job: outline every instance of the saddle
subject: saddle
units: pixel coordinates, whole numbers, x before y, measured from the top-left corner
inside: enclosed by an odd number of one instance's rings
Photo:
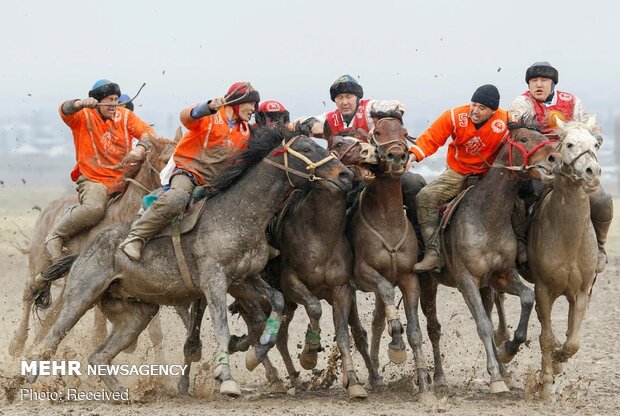
[[[441,237],[447,228],[450,222],[452,216],[456,210],[457,207],[465,195],[480,179],[480,175],[471,174],[466,176],[455,198],[454,198],[445,204],[439,206],[440,224],[440,229],[439,236]]]
[[[172,223],[167,225],[152,238],[153,239],[164,237],[173,237],[173,227],[178,226],[180,236],[181,235],[187,233],[193,229],[196,225],[205,208],[206,202],[209,198],[203,198],[197,201],[191,200],[182,216],[173,220]]]

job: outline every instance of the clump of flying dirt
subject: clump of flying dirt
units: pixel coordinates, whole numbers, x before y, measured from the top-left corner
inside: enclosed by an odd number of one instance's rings
[[[529,366],[526,372],[525,372],[523,381],[524,385],[524,398],[526,401],[530,401],[534,400],[541,389],[541,384],[539,378],[538,372]]]
[[[209,364],[205,362],[199,368],[197,373],[193,379],[193,383],[196,397],[201,399],[205,399],[208,401],[212,401],[214,397],[215,387],[216,381],[214,380],[212,372]]]
[[[19,376],[7,377],[0,374],[0,405],[8,405],[14,402],[19,390],[23,385],[25,381],[24,377]]]
[[[338,362],[340,358],[340,352],[338,348],[334,346],[330,347],[330,352],[326,367],[323,371],[315,371],[310,382],[309,390],[324,389],[329,389],[336,380],[339,369]]]
[[[131,398],[132,402],[141,403],[160,401],[168,399],[175,396],[169,391],[169,387],[162,381],[161,377],[149,376],[139,378],[136,383],[132,387],[131,392],[132,390]]]

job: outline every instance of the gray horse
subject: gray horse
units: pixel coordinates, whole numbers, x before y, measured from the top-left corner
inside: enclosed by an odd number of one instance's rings
[[[596,275],[598,253],[596,236],[590,217],[590,205],[588,193],[596,191],[600,183],[601,169],[597,161],[596,153],[598,143],[591,133],[595,122],[592,117],[586,123],[572,122],[565,124],[558,120],[558,128],[560,140],[560,150],[564,160],[560,173],[551,190],[534,213],[528,234],[528,260],[530,277],[535,284],[536,308],[541,327],[540,344],[542,352],[542,385],[541,399],[550,400],[554,375],[568,359],[578,351],[580,342],[580,327],[585,314]],[[565,296],[569,305],[567,337],[564,345],[558,342],[553,332],[551,317],[553,303],[560,296]]]
[[[338,193],[350,189],[353,173],[309,137],[297,136],[287,141],[283,133],[268,129],[259,129],[253,135],[240,159],[224,172],[214,186],[222,191],[207,201],[206,208],[194,229],[185,235],[181,242],[192,278],[191,286],[185,283],[180,273],[170,239],[161,238],[151,241],[145,248],[141,262],[132,262],[117,249],[128,231],[128,226],[113,227],[102,233],[76,260],[69,274],[62,299],[63,305],[57,320],[36,350],[33,359],[45,360],[53,355],[61,340],[87,310],[97,302],[113,324],[112,332],[89,358],[91,364],[108,364],[121,351],[133,342],[162,305],[185,305],[205,294],[217,343],[213,375],[221,382],[220,394],[240,395],[239,385],[232,377],[229,365],[229,349],[230,333],[227,320],[226,295],[228,291],[234,296],[247,296],[259,279],[248,279],[264,269],[269,253],[265,232],[268,223],[294,187],[324,187]],[[124,391],[115,376],[101,376],[112,391]],[[267,347],[256,353],[261,360],[275,341],[274,333],[266,342]]]

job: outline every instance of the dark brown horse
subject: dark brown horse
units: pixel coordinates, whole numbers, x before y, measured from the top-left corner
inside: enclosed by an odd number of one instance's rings
[[[387,320],[387,327],[392,339],[389,345],[388,355],[394,363],[403,363],[406,359],[406,347],[402,338],[403,328],[395,303],[394,287],[398,286],[403,294],[407,324],[407,338],[413,350],[419,385],[420,401],[432,400],[433,396],[429,389],[426,360],[422,351],[422,338],[417,312],[419,297],[419,285],[418,278],[412,270],[418,256],[418,243],[414,230],[403,209],[403,195],[401,185],[401,175],[405,172],[409,154],[406,142],[408,135],[399,118],[388,117],[377,120],[375,130],[369,134],[370,142],[375,146],[379,160],[374,179],[367,183],[359,198],[359,205],[351,221],[350,234],[355,255],[354,274],[354,282],[357,288],[363,291],[375,293],[376,300],[372,326],[371,356],[374,367],[378,368],[378,351],[381,335],[385,326],[383,319]]]
[[[322,310],[320,300],[325,298],[332,307],[336,341],[342,357],[343,383],[350,398],[363,398],[368,397],[354,369],[350,351],[349,328],[350,322],[356,346],[366,361],[372,387],[381,384],[381,378],[370,362],[366,332],[360,322],[353,292],[350,282],[352,276],[353,256],[345,231],[347,202],[345,193],[334,193],[314,188],[295,207],[285,214],[274,234],[274,242],[282,253],[267,270],[276,273],[267,280],[277,280],[287,303],[285,314],[276,344],[282,356],[293,385],[297,383],[298,375],[288,349],[288,327],[294,316],[297,303],[303,305],[310,319],[304,348],[299,359],[303,369],[313,369],[317,362],[317,353],[321,350],[320,321]],[[367,163],[377,163],[372,146],[351,137],[327,137],[329,148],[351,170],[365,171],[360,165]]]
[[[487,288],[519,296],[521,300],[521,314],[519,323],[512,340],[501,345],[500,356],[513,357],[520,345],[527,340],[527,327],[534,300],[534,292],[524,285],[515,269],[516,251],[516,240],[511,223],[511,215],[521,179],[531,177],[548,181],[553,179],[553,172],[561,162],[561,155],[555,151],[555,144],[537,131],[521,126],[517,129],[513,127],[510,139],[500,151],[492,167],[471,190],[466,193],[456,210],[443,236],[445,266],[441,273],[431,273],[432,277],[442,284],[459,288],[476,323],[478,333],[485,347],[487,358],[487,369],[491,377],[490,392],[497,393],[508,391],[504,378],[509,379],[498,357],[498,351],[493,340],[493,328],[489,315],[494,295]],[[422,293],[422,309],[427,317],[429,336],[433,346],[435,361],[435,379],[445,382],[439,349],[440,329],[436,314],[436,298],[437,282],[426,278]]]

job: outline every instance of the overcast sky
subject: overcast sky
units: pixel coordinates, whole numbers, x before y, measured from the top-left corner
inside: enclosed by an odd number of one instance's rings
[[[358,78],[368,98],[401,99],[407,107],[406,123],[419,129],[449,107],[469,102],[473,89],[488,82],[497,85],[501,94],[501,107],[505,107],[526,88],[523,72],[534,61],[547,60],[559,70],[559,88],[578,94],[585,102],[587,109],[608,118],[612,112],[620,113],[619,17],[620,6],[611,1],[485,1],[481,0],[371,1],[302,1],[288,0],[232,1],[71,1],[67,0],[41,1],[24,0],[4,4],[0,48],[3,64],[0,70],[0,120],[6,122],[32,113],[44,119],[56,118],[57,106],[66,99],[85,97],[95,80],[105,77],[118,83],[124,92],[133,95],[144,81],[147,85],[136,101],[138,115],[160,128],[159,135],[170,136],[167,126],[175,123],[182,107],[223,95],[233,81],[248,80],[260,91],[262,99],[277,99],[290,109],[291,115],[317,114],[334,107],[329,98],[329,85],[346,72]]]

